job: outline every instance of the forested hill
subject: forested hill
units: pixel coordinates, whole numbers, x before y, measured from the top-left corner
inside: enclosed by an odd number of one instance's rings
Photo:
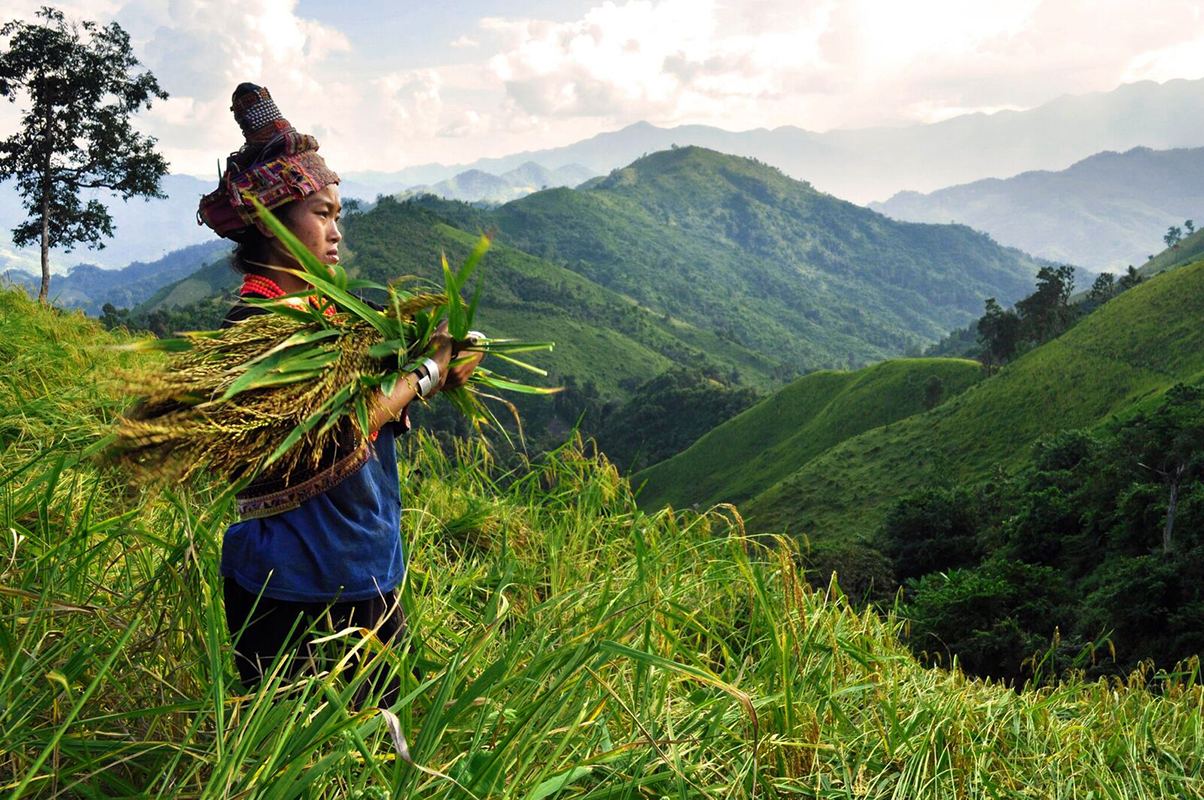
[[[818,191],[760,162],[695,147],[684,147],[652,154],[579,188],[543,191],[489,211],[433,200],[424,201],[467,228],[496,228],[503,241],[562,265],[649,308],[715,332],[750,349],[781,356],[800,369],[860,365],[899,354],[977,316],[984,297],[995,296],[1007,303],[1024,295],[1038,266],[1026,254],[1002,247],[966,226],[905,224]]]
[[[1094,271],[1123,270],[1128,264],[1141,265],[1149,254],[1162,250],[1162,237],[1170,225],[1181,225],[1185,219],[1204,216],[1204,148],[1189,148],[1158,151],[1141,146],[1122,153],[1103,151],[1060,171],[1029,171],[1008,179],[985,179],[924,194],[906,191],[869,207],[898,219],[921,222],[961,222],[986,232],[999,241],[1044,258],[1078,264]]]

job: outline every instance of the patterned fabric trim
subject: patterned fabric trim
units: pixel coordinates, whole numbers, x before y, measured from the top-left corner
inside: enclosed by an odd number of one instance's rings
[[[371,454],[368,443],[364,441],[353,451],[327,469],[301,482],[276,492],[255,496],[238,496],[238,510],[240,521],[270,516],[299,507],[302,502],[326,491],[352,475],[367,462]]]

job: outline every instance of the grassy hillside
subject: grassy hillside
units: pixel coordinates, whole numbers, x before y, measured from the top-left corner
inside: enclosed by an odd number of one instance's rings
[[[848,537],[876,529],[890,503],[943,471],[961,482],[985,478],[995,466],[1011,466],[1026,457],[1033,442],[1063,429],[1093,426],[1153,400],[1176,382],[1198,379],[1204,366],[1204,261],[1154,278],[1118,296],[1063,335],[1017,359],[992,378],[973,387],[937,409],[849,439],[806,464],[800,470],[752,498],[743,508],[759,528],[774,530],[786,525],[794,532],[817,536]]]
[[[143,302],[135,306],[133,310],[138,313],[147,313],[160,309],[170,309],[214,297],[237,287],[240,282],[239,276],[231,269],[228,258],[224,256],[202,266],[188,275],[161,288]]]
[[[1142,276],[1148,278],[1176,268],[1190,264],[1204,257],[1204,229],[1195,232],[1185,237],[1175,246],[1158,251],[1153,259],[1132,262],[1140,265],[1137,270]]]
[[[449,458],[419,436],[404,445],[402,530],[410,566],[404,595],[412,640],[384,650],[369,633],[349,628],[335,638],[362,647],[366,664],[248,690],[235,681],[222,605],[217,553],[232,508],[205,482],[153,497],[123,489],[122,477],[76,461],[123,400],[95,380],[132,357],[96,347],[113,340],[83,317],[55,314],[7,291],[0,295],[0,346],[10,365],[0,386],[0,449],[5,453],[0,524],[11,536],[0,583],[0,784],[10,796],[366,797],[427,798],[793,797],[1138,798],[1198,796],[1204,789],[1204,746],[1199,735],[1201,691],[1196,672],[1138,676],[1126,683],[1087,683],[1073,676],[1055,688],[1015,690],[948,671],[921,668],[898,641],[900,621],[850,609],[836,587],[818,591],[801,582],[788,548],[764,550],[724,515],[643,515],[616,471],[570,447],[502,482],[472,445]],[[367,678],[384,672],[404,680],[403,700],[385,710],[371,692],[355,714],[348,702]]]
[[[926,410],[925,385],[933,376],[941,381],[941,402],[959,393],[978,380],[982,371],[977,362],[955,359],[906,359],[887,361],[853,372],[822,371],[802,377],[744,412],[711,430],[686,450],[634,476],[633,485],[642,486],[640,506],[653,510],[669,504],[679,508],[695,504],[706,506],[725,502],[741,504],[767,487],[773,485],[831,447],[855,435]]]
[[[901,354],[910,346],[931,341],[980,312],[982,297],[995,296],[1008,303],[1027,292],[1037,267],[1025,254],[999,247],[986,236],[963,226],[903,224],[820,192],[761,163],[695,147],[656,152],[581,188],[543,191],[488,212],[452,204],[440,204],[440,212],[455,215],[462,227],[497,228],[504,241],[573,270],[654,310],[688,322],[767,355],[783,355],[800,369],[860,365]]]

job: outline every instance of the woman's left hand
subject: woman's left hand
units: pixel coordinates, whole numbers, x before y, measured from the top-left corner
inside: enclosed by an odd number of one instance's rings
[[[484,353],[479,351],[472,351],[465,349],[473,344],[471,339],[461,342],[455,342],[453,348],[452,363],[456,365],[451,367],[441,390],[453,389],[466,384],[483,358]],[[462,363],[456,364],[454,363],[463,359]]]

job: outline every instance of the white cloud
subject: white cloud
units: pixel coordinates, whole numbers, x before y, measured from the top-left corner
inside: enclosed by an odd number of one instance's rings
[[[738,128],[792,124],[814,129],[909,120],[930,121],[962,112],[1031,107],[1063,93],[1107,90],[1128,79],[1204,76],[1204,12],[1196,0],[1016,0],[1006,3],[967,3],[962,0],[801,0],[721,3],[716,0],[607,0],[573,22],[486,18],[480,25],[503,43],[489,64],[505,88],[508,110],[549,119],[585,117],[627,122],[642,118],[669,124],[703,122]]]
[[[343,171],[382,169],[435,161],[453,163],[562,144],[642,119],[664,125],[703,123],[734,129],[795,125],[814,130],[905,121],[935,121],[961,113],[1031,107],[1061,94],[1108,90],[1127,80],[1204,77],[1204,4],[1196,0],[1020,0],[989,3],[931,0],[602,0],[575,19],[556,21],[512,15],[482,19],[475,30],[450,42],[442,61],[376,71],[342,31],[298,14],[297,0],[67,0],[59,5],[72,17],[119,21],[131,34],[137,55],[173,97],[139,116],[138,126],[155,136],[176,170],[212,176],[216,161],[238,146],[240,134],[229,112],[230,91],[244,79],[268,86],[292,123],[319,136],[330,165]],[[30,16],[46,0],[9,0],[7,16]],[[398,31],[381,29],[380,36],[398,38]],[[0,108],[0,125],[13,117]]]

